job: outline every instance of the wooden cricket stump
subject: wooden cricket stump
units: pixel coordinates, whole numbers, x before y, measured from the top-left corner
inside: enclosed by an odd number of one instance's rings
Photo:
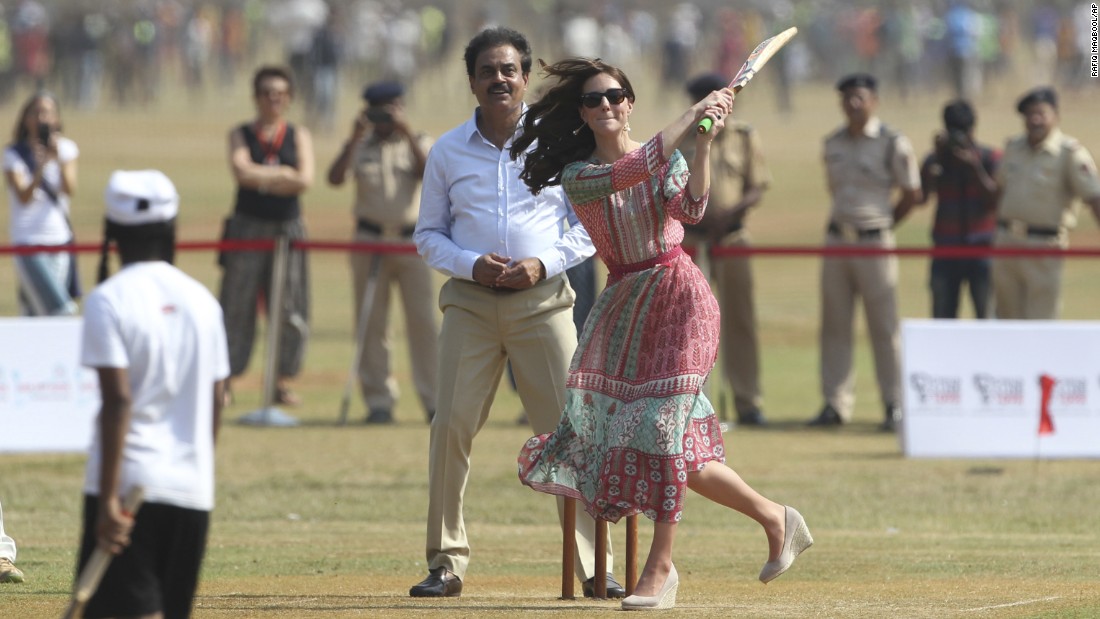
[[[568,600],[575,599],[575,574],[574,570],[575,552],[576,500],[567,496],[564,500],[562,572],[562,590],[561,599]],[[596,518],[595,543],[594,598],[599,599],[607,599],[606,580],[607,568],[606,564],[608,529],[608,521]],[[627,595],[632,594],[638,578],[637,557],[637,515],[631,515],[626,518],[626,575],[624,587]]]

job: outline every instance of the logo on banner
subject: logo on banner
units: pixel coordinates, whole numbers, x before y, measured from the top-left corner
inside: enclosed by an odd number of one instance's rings
[[[960,378],[949,376],[935,376],[925,373],[917,373],[910,374],[910,383],[917,396],[920,405],[957,405],[962,403],[962,382]]]
[[[1057,378],[1057,384],[1054,390],[1054,402],[1058,405],[1064,407],[1084,407],[1088,405],[1087,388],[1087,380],[1083,378],[1066,378]]]
[[[70,400],[74,386],[65,367],[57,364],[48,375],[25,377],[14,371],[12,373],[12,380],[15,399],[17,405],[22,406],[46,403],[56,403]]]
[[[1040,394],[1040,415],[1038,431],[1040,435],[1055,433],[1054,412],[1062,416],[1075,416],[1088,413],[1088,379],[1076,377],[1056,377],[1049,374],[1041,374],[1039,378]]]
[[[979,394],[982,404],[986,406],[1007,406],[1022,405],[1024,400],[1024,382],[1023,378],[1003,377],[997,377],[987,374],[976,374],[973,378],[973,383]]]
[[[1044,374],[1039,377],[1039,382],[1041,391],[1040,414],[1040,418],[1038,430],[1038,435],[1053,434],[1054,430],[1053,418],[1050,409],[1051,400],[1057,383],[1056,379],[1049,375]]]

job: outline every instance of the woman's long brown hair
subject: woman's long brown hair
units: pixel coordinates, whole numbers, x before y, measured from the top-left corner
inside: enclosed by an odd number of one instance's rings
[[[628,93],[631,103],[635,100],[634,90],[622,70],[596,59],[570,58],[548,66],[540,60],[541,69],[548,77],[557,77],[558,81],[528,109],[522,121],[523,131],[511,147],[511,158],[525,157],[520,177],[535,195],[544,188],[560,184],[562,171],[567,164],[589,157],[595,148],[595,137],[582,119],[579,112],[583,87],[586,81],[595,75],[606,74],[617,80]]]

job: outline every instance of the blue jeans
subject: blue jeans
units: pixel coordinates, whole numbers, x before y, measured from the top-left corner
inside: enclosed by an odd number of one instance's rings
[[[962,285],[966,281],[974,307],[975,316],[982,319],[988,318],[991,295],[991,261],[987,258],[933,258],[931,265],[930,287],[932,294],[932,313],[934,318],[957,319]]]
[[[22,313],[27,316],[58,316],[77,315],[78,306],[70,295],[71,255],[66,252],[43,252],[16,256],[15,261],[19,287],[19,297]]]

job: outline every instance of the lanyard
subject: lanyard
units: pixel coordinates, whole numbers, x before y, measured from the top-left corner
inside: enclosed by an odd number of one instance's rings
[[[285,121],[279,123],[275,130],[270,142],[266,141],[262,132],[259,122],[257,122],[254,129],[260,146],[262,151],[261,162],[266,165],[279,165],[279,158],[278,154],[281,149],[286,134],[287,124]]]

